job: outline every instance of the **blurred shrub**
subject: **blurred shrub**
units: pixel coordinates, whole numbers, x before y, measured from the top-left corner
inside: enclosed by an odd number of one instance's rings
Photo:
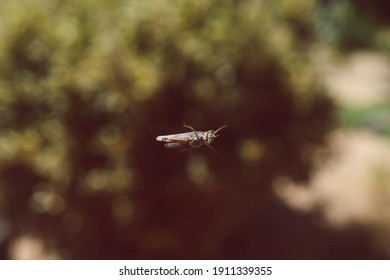
[[[82,258],[129,258],[239,256],[237,252],[228,251],[218,256],[220,246],[213,241],[221,232],[212,234],[217,216],[202,224],[207,211],[215,207],[225,209],[231,205],[228,199],[219,202],[217,206],[204,203],[206,197],[222,187],[250,199],[260,188],[269,186],[274,176],[284,174],[302,180],[308,176],[311,164],[309,153],[321,142],[333,124],[328,118],[332,106],[322,93],[321,85],[316,80],[320,65],[318,36],[314,19],[318,12],[314,1],[305,0],[259,1],[108,1],[3,1],[0,16],[2,23],[0,27],[0,202],[10,229],[6,239],[29,230],[55,242],[65,257]],[[184,120],[197,128],[211,129],[229,120],[230,133],[218,146],[225,151],[217,158],[206,160],[202,157],[184,160],[181,154],[172,153],[168,156],[159,144],[154,143],[156,135],[180,130]],[[237,226],[238,216],[226,219],[225,228]],[[188,191],[184,186],[200,183],[199,189]],[[247,186],[243,194],[236,187]],[[205,209],[194,215],[194,209]],[[178,227],[182,220],[187,227]]]

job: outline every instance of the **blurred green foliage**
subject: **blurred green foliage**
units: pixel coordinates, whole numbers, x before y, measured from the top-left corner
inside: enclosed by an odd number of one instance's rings
[[[289,176],[297,180],[308,179],[312,165],[311,153],[324,142],[324,137],[333,128],[332,104],[325,96],[317,77],[321,66],[318,62],[318,51],[322,48],[316,18],[320,13],[317,4],[311,0],[250,1],[133,1],[69,1],[36,0],[32,1],[2,1],[0,17],[0,205],[8,230],[1,242],[8,245],[18,235],[29,232],[53,243],[63,258],[293,258],[299,256],[313,256],[313,252],[300,252],[298,242],[319,242],[296,231],[286,242],[293,246],[287,250],[272,251],[270,245],[284,230],[291,230],[284,211],[268,189],[277,176]],[[185,121],[200,130],[215,128],[228,120],[229,126],[216,141],[219,155],[210,155],[208,150],[192,156],[165,150],[154,140],[157,135],[184,131],[180,124]],[[340,256],[341,247],[326,256]],[[249,247],[239,247],[241,240],[245,240]],[[1,255],[8,257],[6,248]]]
[[[372,1],[356,0],[320,0],[320,19],[318,23],[319,29],[326,40],[331,43],[336,50],[345,54],[352,51],[358,50],[369,49],[387,53],[390,51],[390,35],[389,20],[390,6],[386,0],[376,0]]]
[[[340,118],[346,127],[355,128],[364,128],[380,134],[389,138],[390,134],[390,108],[388,103],[376,103],[367,107],[359,108],[347,108],[342,111],[340,115]]]

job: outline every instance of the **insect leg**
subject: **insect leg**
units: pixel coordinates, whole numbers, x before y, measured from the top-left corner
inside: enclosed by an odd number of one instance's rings
[[[206,142],[204,144],[216,153],[218,153],[211,145]]]
[[[195,135],[198,141],[200,140],[200,139],[197,133],[194,128],[185,124],[185,122],[183,122],[184,127],[191,129]]]

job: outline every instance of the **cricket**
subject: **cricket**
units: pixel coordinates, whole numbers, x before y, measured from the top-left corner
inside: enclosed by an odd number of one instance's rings
[[[164,143],[165,147],[169,149],[180,148],[187,149],[198,148],[204,145],[211,149],[216,153],[218,152],[210,145],[218,136],[218,132],[227,127],[226,124],[220,127],[216,130],[201,131],[197,131],[191,126],[187,125],[183,122],[183,126],[191,130],[191,132],[159,136],[156,139],[156,140]]]

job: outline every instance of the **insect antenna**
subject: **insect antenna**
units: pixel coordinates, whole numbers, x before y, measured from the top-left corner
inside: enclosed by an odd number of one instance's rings
[[[214,131],[215,135],[217,133],[228,126],[229,125],[225,124],[224,125],[220,127],[216,130]]]

